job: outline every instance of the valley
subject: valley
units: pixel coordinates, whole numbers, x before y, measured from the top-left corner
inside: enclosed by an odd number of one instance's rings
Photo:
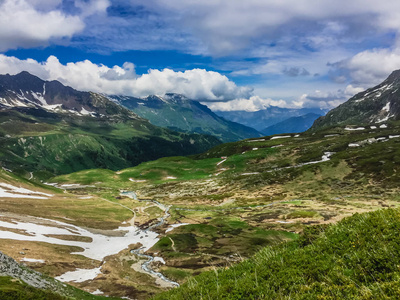
[[[169,157],[142,163],[135,167],[113,171],[102,169],[85,170],[48,179],[42,183],[29,181],[5,170],[1,171],[3,186],[0,250],[32,268],[92,293],[134,299],[146,299],[166,289],[173,288],[175,282],[183,284],[192,276],[217,268],[228,268],[252,256],[265,247],[296,240],[307,225],[327,225],[357,213],[363,213],[389,207],[398,208],[398,152],[400,125],[398,121],[361,127],[336,127],[316,132],[255,138],[217,146],[203,153],[186,157]],[[27,223],[35,224],[40,231],[28,230]]]

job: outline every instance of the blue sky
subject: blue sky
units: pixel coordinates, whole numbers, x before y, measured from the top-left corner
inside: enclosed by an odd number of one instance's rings
[[[356,93],[381,82],[394,70],[400,68],[400,1],[386,0],[378,4],[371,0],[249,0],[245,1],[231,0],[0,0],[0,73],[15,74],[25,69],[44,79],[60,81],[77,89],[142,97],[151,94],[161,95],[167,92],[176,92],[206,103],[213,110],[257,110],[273,105],[284,107],[312,107],[333,108]]]

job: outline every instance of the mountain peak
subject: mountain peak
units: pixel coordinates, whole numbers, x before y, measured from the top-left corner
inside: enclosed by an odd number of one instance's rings
[[[392,72],[384,82],[385,83],[399,83],[400,81],[400,70],[396,70]]]

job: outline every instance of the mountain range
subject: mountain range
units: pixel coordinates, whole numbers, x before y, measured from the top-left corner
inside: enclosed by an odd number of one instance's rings
[[[260,131],[265,135],[271,135],[285,133],[299,133],[307,130],[313,125],[314,121],[320,117],[320,114],[310,113],[301,116],[289,118],[283,121],[270,126]]]
[[[272,106],[265,109],[252,112],[246,111],[215,111],[216,114],[230,121],[240,123],[253,128],[261,132],[268,127],[284,121],[290,118],[295,117],[299,117],[311,113],[319,115],[325,115],[327,111],[323,109],[317,108],[313,108],[291,109]],[[279,132],[284,134],[284,131]],[[300,127],[304,127],[301,124]]]
[[[186,155],[201,152],[221,142],[217,138],[205,135],[180,133],[153,125],[129,110],[111,101],[102,95],[95,93],[78,91],[64,85],[57,81],[45,81],[26,72],[15,75],[0,75],[0,162],[2,167],[21,172],[35,172],[39,175],[66,173],[89,168],[100,168],[117,169],[138,164],[144,161],[172,155]]]
[[[236,141],[248,138],[259,137],[263,134],[252,128],[235,122],[229,121],[215,114],[206,106],[196,101],[191,100],[184,96],[179,94],[168,93],[162,97],[153,95],[143,98],[139,98],[117,95],[107,96],[112,100],[129,109],[141,117],[147,119],[154,125],[182,132],[196,133],[212,135],[224,142]]]

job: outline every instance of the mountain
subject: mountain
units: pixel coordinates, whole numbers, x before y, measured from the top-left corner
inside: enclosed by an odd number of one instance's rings
[[[113,95],[108,97],[113,101],[131,110],[138,115],[148,120],[154,125],[179,131],[184,132],[207,134],[215,136],[224,142],[236,141],[248,138],[263,136],[255,129],[233,122],[226,120],[212,112],[207,106],[203,105],[196,101],[191,100],[182,95],[169,93],[162,97],[153,95],[145,98],[139,98]]]
[[[112,102],[102,95],[90,92],[83,92],[75,90],[73,88],[65,86],[58,81],[45,81],[25,71],[15,75],[0,75],[0,108],[4,109],[11,108],[28,108],[43,109],[49,112],[60,113],[81,116],[104,117],[116,117],[120,119],[140,119],[138,116],[124,109]]]
[[[152,125],[146,120],[99,94],[88,92],[81,92],[65,86],[57,81],[45,81],[26,72],[15,75],[0,75],[0,166],[19,172],[35,172],[42,175],[49,174],[62,174],[74,171],[91,168],[106,168],[115,170],[121,168],[136,165],[144,161],[150,160],[165,156],[186,155],[200,152],[220,143],[217,138],[198,134],[191,134],[179,133]]]
[[[298,133],[303,132],[309,129],[317,118],[321,117],[321,114],[309,113],[302,116],[297,117],[293,117],[273,125],[268,127],[261,131],[264,135],[271,135],[283,133]]]
[[[400,119],[400,103],[399,99],[400,95],[400,70],[398,70],[393,72],[387,79],[380,84],[363,92],[357,94],[344,103],[330,111],[327,115],[316,120],[311,130],[315,130],[334,126],[353,125],[379,124],[387,121]]]
[[[242,124],[253,128],[259,131],[266,129],[268,127],[278,123],[284,121],[289,118],[301,116],[310,113],[325,115],[326,111],[322,109],[318,108],[311,108],[293,109],[281,108],[272,106],[266,109],[253,112],[243,111],[215,111],[216,114],[228,120]]]

